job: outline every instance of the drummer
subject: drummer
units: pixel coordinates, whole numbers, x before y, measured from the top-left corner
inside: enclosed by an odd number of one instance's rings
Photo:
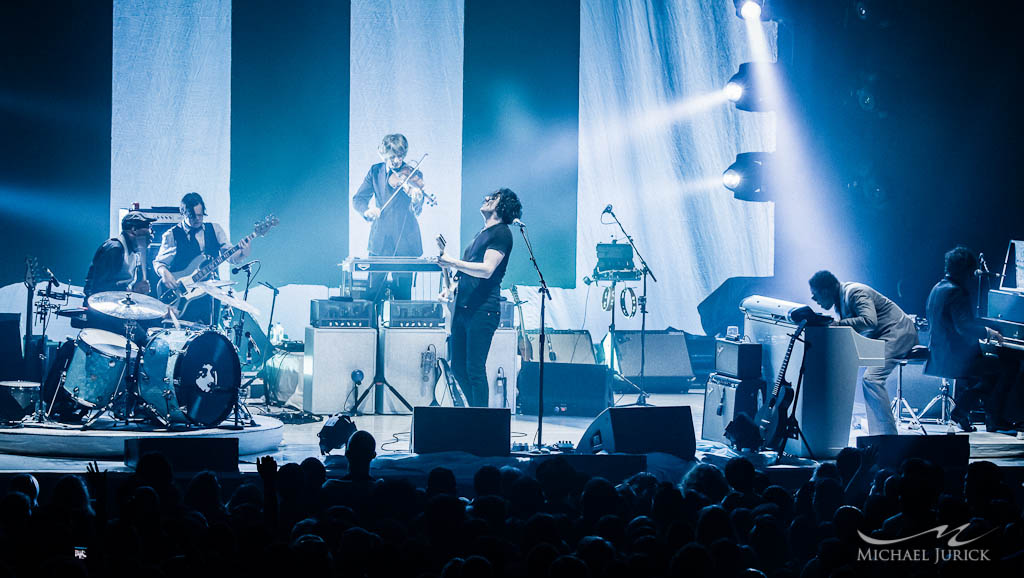
[[[149,224],[155,220],[149,218],[139,211],[130,211],[121,220],[121,234],[104,242],[96,251],[87,275],[84,292],[87,299],[94,294],[109,291],[129,291],[148,295],[152,289],[143,266],[144,256],[152,234]],[[123,335],[124,326],[122,321],[90,310],[87,316],[86,327],[103,329]],[[144,339],[144,329],[136,340]]]

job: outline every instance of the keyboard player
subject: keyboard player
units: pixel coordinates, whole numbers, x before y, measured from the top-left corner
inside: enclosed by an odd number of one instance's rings
[[[896,435],[898,431],[890,407],[886,384],[887,378],[897,365],[897,359],[905,356],[917,343],[917,331],[911,318],[894,302],[865,284],[851,282],[841,283],[830,271],[824,270],[814,274],[809,281],[813,301],[826,310],[834,308],[840,318],[834,325],[848,326],[865,337],[881,340],[885,343],[885,360],[882,366],[866,368],[863,376],[862,389],[865,402],[869,435]]]
[[[968,413],[977,407],[979,401],[984,403],[987,431],[994,431],[1007,428],[1002,415],[1008,393],[1016,376],[1016,361],[1007,356],[1000,358],[984,355],[980,345],[981,339],[1002,344],[1003,336],[997,331],[985,326],[975,313],[974,304],[969,289],[975,271],[978,267],[978,258],[969,248],[959,246],[945,253],[945,275],[931,290],[927,303],[927,315],[931,328],[930,356],[925,368],[926,374],[957,380],[954,402],[955,406],[951,416],[964,431],[974,431]]]

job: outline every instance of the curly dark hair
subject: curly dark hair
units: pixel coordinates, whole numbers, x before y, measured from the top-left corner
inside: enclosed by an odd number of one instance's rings
[[[965,246],[959,245],[945,253],[944,260],[944,266],[945,274],[953,279],[962,279],[970,276],[978,267],[978,259],[974,252]]]
[[[833,273],[827,270],[822,270],[815,273],[809,280],[810,287],[817,289],[827,289],[839,287],[840,283]]]
[[[516,219],[520,218],[522,214],[522,205],[516,193],[507,188],[501,188],[494,192],[499,195],[499,200],[496,208],[496,212],[505,224],[510,224]]]

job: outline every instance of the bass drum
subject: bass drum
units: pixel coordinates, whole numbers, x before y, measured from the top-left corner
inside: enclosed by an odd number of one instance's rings
[[[161,420],[174,424],[189,423],[206,427],[218,426],[229,415],[237,399],[241,382],[240,362],[234,345],[222,334],[212,331],[197,331],[189,329],[167,329],[155,331],[151,336],[143,354],[139,380],[139,394]]]
[[[63,387],[77,403],[89,409],[104,407],[119,389],[124,387],[126,374],[125,356],[128,340],[123,336],[103,330],[90,328],[82,330],[75,341],[75,348],[63,382]],[[134,361],[138,354],[138,346],[131,342],[131,360]]]

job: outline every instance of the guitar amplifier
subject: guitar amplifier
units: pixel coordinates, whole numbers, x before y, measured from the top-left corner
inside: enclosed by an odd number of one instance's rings
[[[762,403],[766,389],[765,381],[759,378],[742,380],[712,372],[706,386],[702,424],[702,439],[729,444],[730,442],[725,435],[725,429],[739,413],[744,413],[753,419]]]
[[[762,375],[762,345],[758,343],[741,342],[717,337],[715,341],[715,361],[714,370],[717,374],[739,379],[760,379]]]
[[[364,328],[375,327],[375,319],[373,302],[366,300],[349,300],[315,299],[310,301],[310,326],[318,328]]]
[[[386,301],[384,306],[383,321],[384,327],[393,328],[435,328],[444,327],[445,312],[443,303],[435,301]]]

